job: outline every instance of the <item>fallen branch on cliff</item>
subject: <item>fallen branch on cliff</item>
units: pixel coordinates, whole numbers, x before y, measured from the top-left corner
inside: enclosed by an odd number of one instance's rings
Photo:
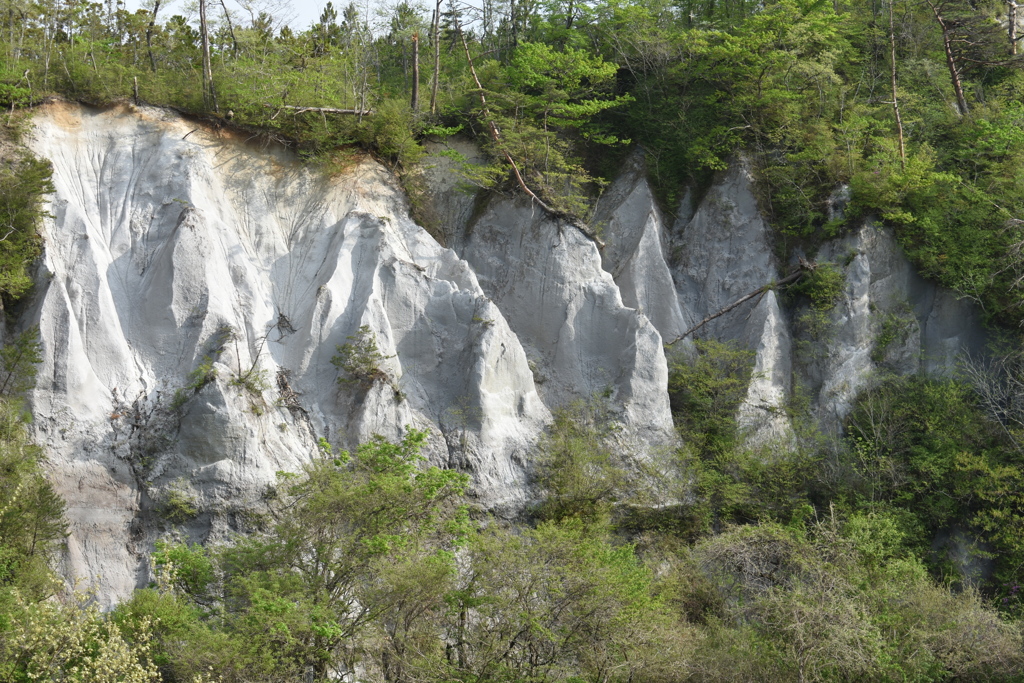
[[[283,109],[292,110],[298,113],[312,112],[337,114],[344,115],[354,115],[361,116],[374,114],[374,110],[366,109],[345,109],[326,107],[292,106],[290,105],[273,105],[265,102],[264,107],[274,109]]]
[[[765,285],[752,291],[705,318],[674,339],[664,344],[670,346],[679,341],[686,338],[711,321],[735,309],[755,297],[762,296],[768,291],[794,283],[806,273],[817,269],[817,263],[807,261],[801,258],[798,269],[794,272],[782,279]]]

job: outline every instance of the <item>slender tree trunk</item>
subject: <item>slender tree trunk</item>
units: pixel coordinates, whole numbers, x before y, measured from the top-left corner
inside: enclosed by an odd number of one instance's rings
[[[411,105],[412,111],[417,111],[419,104],[419,82],[420,78],[419,69],[419,33],[415,32],[412,36],[413,51],[412,66],[412,84]]]
[[[460,605],[458,626],[457,655],[458,667],[464,671],[467,667],[466,648],[465,637],[468,621],[468,611],[464,602]]]
[[[894,24],[894,10],[893,6],[896,0],[890,0],[889,5],[889,26],[892,98],[892,103],[897,127],[900,159],[901,163],[901,170],[905,170],[906,164],[904,133],[900,110],[898,105],[897,86],[896,46]]]
[[[202,58],[203,80],[203,92],[204,106],[218,112],[215,90],[213,83],[208,26],[206,16],[206,0],[199,0],[201,38]]]
[[[961,116],[968,113],[968,106],[963,91],[962,84],[952,48],[952,43],[949,28],[942,16],[940,10],[932,0],[924,0],[932,11],[941,29],[943,43],[947,64],[957,101],[958,110]]]
[[[238,49],[238,45],[229,13],[224,0],[220,0],[224,16],[227,23],[232,41],[232,56],[237,58]]]
[[[514,50],[518,44],[518,23],[519,19],[518,14],[518,9],[516,4],[516,0],[510,0],[509,6],[511,30],[511,46]]]
[[[150,22],[147,28],[146,39],[147,49],[152,72],[156,73],[156,64],[152,49],[151,41],[157,15],[160,5],[160,0],[155,0]]]
[[[1008,34],[1010,45],[1010,55],[1017,55],[1017,44],[1018,40],[1017,33],[1017,14],[1018,4],[1013,0],[1009,0],[1008,5],[1007,17],[1008,29]]]
[[[430,110],[432,115],[436,114],[437,101],[437,97],[439,86],[440,52],[439,27],[440,21],[440,8],[443,0],[436,0],[436,5],[433,16],[432,34],[434,53],[433,78],[430,105]]]

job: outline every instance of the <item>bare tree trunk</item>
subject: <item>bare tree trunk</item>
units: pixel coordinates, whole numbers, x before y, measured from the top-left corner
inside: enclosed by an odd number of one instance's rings
[[[952,43],[949,28],[942,16],[939,9],[932,0],[924,0],[932,11],[939,25],[941,30],[944,49],[954,91],[956,96],[958,109],[961,116],[966,115],[969,111],[963,91],[962,84],[952,48]]]
[[[348,109],[324,107],[312,107],[285,105],[276,105],[265,103],[264,107],[272,109],[283,109],[295,111],[298,114],[309,112],[315,112],[323,114],[329,113],[332,114],[349,115],[366,116],[375,114],[373,109]]]
[[[156,73],[156,64],[152,49],[151,41],[157,15],[160,5],[160,0],[155,0],[150,22],[147,28],[146,39],[147,49],[152,72]]]
[[[779,281],[767,284],[750,292],[742,297],[713,313],[709,315],[677,337],[665,343],[665,346],[670,346],[689,336],[708,323],[725,314],[735,309],[744,303],[756,297],[763,296],[767,291],[796,282],[807,272],[812,271],[817,268],[817,263],[809,263],[801,258],[799,269]]]
[[[891,73],[892,103],[897,127],[900,159],[901,163],[901,170],[905,170],[906,166],[904,133],[900,110],[898,105],[897,86],[896,45],[894,27],[894,9],[893,7],[895,0],[890,0],[889,5],[889,26]]]
[[[509,5],[511,32],[511,46],[513,49],[517,47],[518,43],[518,23],[519,19],[518,14],[518,9],[516,4],[516,0],[510,0]]]
[[[218,111],[215,92],[213,83],[208,26],[206,16],[206,0],[199,0],[202,57],[203,81],[203,98],[205,107]]]
[[[237,58],[238,49],[238,45],[229,13],[224,0],[220,0],[224,16],[228,26],[232,41],[232,56]]]
[[[1007,19],[1008,27],[1008,34],[1010,45],[1010,55],[1017,55],[1017,45],[1018,41],[1017,32],[1017,14],[1018,4],[1013,0],[1009,0],[1008,5]]]
[[[413,50],[412,73],[412,84],[411,105],[412,111],[417,111],[419,103],[419,82],[420,78],[419,69],[419,33],[415,32],[412,36]]]
[[[430,104],[430,110],[432,115],[436,114],[437,97],[439,86],[440,54],[439,28],[440,18],[440,9],[442,0],[436,0],[436,5],[433,16],[432,34],[434,53],[434,62],[432,88]]]

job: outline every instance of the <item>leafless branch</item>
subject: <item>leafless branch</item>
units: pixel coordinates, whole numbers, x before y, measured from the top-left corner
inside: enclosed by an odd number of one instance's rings
[[[799,269],[779,281],[766,284],[752,291],[705,318],[671,341],[666,342],[666,346],[670,346],[681,340],[686,338],[711,321],[735,309],[744,303],[756,297],[761,296],[768,291],[786,285],[792,284],[801,278],[807,272],[815,269],[818,265],[801,260]]]

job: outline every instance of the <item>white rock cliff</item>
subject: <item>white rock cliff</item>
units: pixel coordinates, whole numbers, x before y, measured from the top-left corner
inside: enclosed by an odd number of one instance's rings
[[[636,456],[675,445],[667,391],[668,365],[663,343],[715,310],[779,276],[769,229],[756,208],[749,165],[737,161],[669,231],[635,154],[601,201],[594,222],[605,232],[604,250],[574,226],[547,217],[524,199],[462,195],[442,156],[426,175],[445,248],[410,219],[405,198],[391,175],[373,161],[363,160],[335,179],[300,165],[285,149],[258,147],[228,131],[207,128],[160,109],[121,107],[103,111],[52,103],[36,111],[31,148],[54,164],[54,187],[37,290],[19,325],[39,324],[46,357],[32,398],[36,438],[47,446],[53,479],[68,502],[71,525],[66,572],[95,584],[107,605],[149,580],[148,552],[167,527],[166,512],[184,500],[201,514],[177,530],[193,540],[212,541],[248,527],[254,506],[280,470],[296,471],[315,454],[319,438],[348,449],[376,433],[395,439],[409,426],[430,427],[429,461],[469,472],[478,504],[511,515],[528,503],[531,451],[555,409],[574,400],[606,395]],[[881,365],[900,372],[949,368],[960,350],[984,343],[973,309],[916,276],[888,234],[867,226],[817,255],[842,264],[848,285],[821,355],[802,359],[793,321],[800,315],[773,291],[705,327],[702,336],[735,340],[756,353],[756,372],[739,415],[754,440],[786,439],[790,430],[784,409],[796,381],[810,390],[823,423],[838,425],[859,389]],[[365,325],[381,348],[383,379],[368,386],[341,383],[332,356]]]

